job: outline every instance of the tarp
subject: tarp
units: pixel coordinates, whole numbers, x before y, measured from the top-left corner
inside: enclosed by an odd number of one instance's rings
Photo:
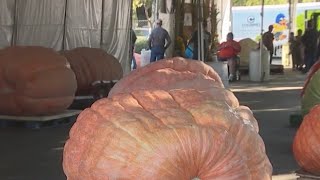
[[[16,23],[17,27],[16,32],[17,32],[16,37],[14,44],[17,45],[37,45],[52,48],[56,50],[61,50],[62,46],[65,8],[65,0],[16,0]]]
[[[66,27],[66,34],[65,49],[73,49],[77,47],[92,47],[96,48],[100,47],[101,33],[102,11],[102,0],[67,0]]]
[[[14,16],[14,12],[15,0],[1,0],[0,3],[0,48],[8,46],[10,46],[12,41],[13,33]]]
[[[221,41],[225,41],[226,39],[226,34],[231,31],[231,9],[232,5],[231,0],[217,0],[216,3],[217,7],[218,15],[217,19],[219,20],[218,23],[217,31],[219,35],[219,40]]]
[[[0,0],[0,48],[12,45],[37,45],[55,49],[56,51],[72,49],[78,47],[88,47],[101,48],[118,59],[122,65],[124,72],[130,72],[130,66],[129,54],[130,40],[129,32],[130,28],[130,19],[131,1],[129,0],[37,0]]]

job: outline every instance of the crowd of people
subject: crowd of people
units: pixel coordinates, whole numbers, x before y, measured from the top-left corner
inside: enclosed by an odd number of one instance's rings
[[[298,30],[296,37],[292,31],[289,36],[290,54],[292,58],[293,70],[299,70],[306,73],[319,58],[320,54],[320,33],[316,29],[312,21],[308,21],[306,29],[304,33],[301,29]],[[148,46],[151,51],[150,63],[151,63],[164,58],[166,51],[171,44],[171,39],[167,30],[162,27],[162,20],[156,20],[156,27],[152,31],[148,39]],[[229,73],[229,81],[235,80],[235,71],[236,65],[239,60],[238,54],[240,53],[241,49],[239,42],[235,41],[232,32],[227,34],[226,40],[217,46],[217,56],[219,61],[228,61]],[[198,30],[195,30],[192,34],[186,45],[186,52],[192,53],[189,58],[196,60],[198,60],[198,48],[199,44],[198,35]],[[274,49],[274,43],[273,25],[270,25],[267,32],[264,33],[262,37],[262,44],[266,47],[270,54],[270,64],[272,64]],[[204,40],[204,60],[208,61],[212,37],[210,33],[207,29],[207,21],[202,22],[204,32],[203,36]],[[134,45],[136,40],[137,39],[133,30],[131,33],[132,45],[133,43],[132,52],[133,52]],[[134,70],[137,66],[133,54],[132,55]]]

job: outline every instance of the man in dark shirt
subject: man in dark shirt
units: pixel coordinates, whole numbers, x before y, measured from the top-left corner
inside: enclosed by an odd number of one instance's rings
[[[149,37],[148,42],[149,48],[151,49],[151,53],[150,62],[154,62],[157,60],[163,59],[164,57],[165,50],[169,47],[171,43],[171,39],[167,31],[163,28],[162,27],[162,20],[157,20],[156,23],[156,28],[152,30],[152,31]]]
[[[273,42],[274,38],[274,34],[272,33],[273,29],[273,25],[269,25],[268,30],[268,31],[264,33],[262,37],[263,45],[266,47],[270,54],[270,64],[272,64],[273,53],[274,49]]]
[[[304,53],[304,57],[306,67],[304,71],[305,73],[309,71],[313,64],[315,63],[317,46],[318,33],[314,27],[313,24],[313,22],[309,20],[307,24],[307,28],[303,36],[302,37],[302,43],[303,43],[305,48]]]

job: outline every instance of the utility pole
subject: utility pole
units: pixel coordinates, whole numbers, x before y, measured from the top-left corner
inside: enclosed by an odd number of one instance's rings
[[[262,65],[263,64],[262,62],[263,58],[262,60],[264,46],[263,42],[263,38],[264,30],[263,31],[264,23],[264,0],[261,0],[261,32],[260,47],[260,63],[259,61],[260,65],[261,71],[263,70]],[[261,80],[262,82],[264,79],[264,75],[262,75]]]
[[[198,50],[197,48],[198,54],[198,60],[203,61],[204,61],[204,38],[203,21],[203,12],[204,0],[197,0],[197,6],[198,24],[197,22],[198,28]]]

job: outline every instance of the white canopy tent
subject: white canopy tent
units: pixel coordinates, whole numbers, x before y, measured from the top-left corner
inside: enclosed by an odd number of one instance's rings
[[[130,40],[131,16],[131,0],[41,0],[0,0],[0,48],[13,45],[34,45],[52,48],[58,51],[72,49],[78,47],[90,47],[101,48],[118,58],[123,68],[124,72],[130,72],[130,66],[129,56],[130,46]]]

